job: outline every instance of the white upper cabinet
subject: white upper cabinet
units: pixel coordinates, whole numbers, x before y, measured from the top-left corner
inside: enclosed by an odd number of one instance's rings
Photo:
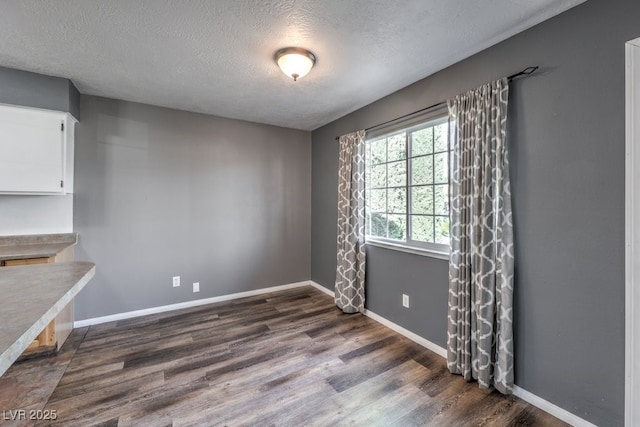
[[[5,105],[0,105],[0,194],[65,194],[73,192],[73,141],[75,120],[70,114],[63,112]]]

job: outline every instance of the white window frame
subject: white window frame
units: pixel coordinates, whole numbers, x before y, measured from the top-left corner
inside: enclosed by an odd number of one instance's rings
[[[367,132],[366,140],[367,144],[375,140],[401,132],[405,133],[406,167],[406,180],[405,184],[406,194],[406,235],[404,241],[369,235],[364,236],[366,244],[373,246],[441,259],[449,260],[450,244],[442,244],[411,240],[411,192],[412,184],[410,162],[412,158],[410,137],[410,133],[423,128],[435,126],[450,121],[446,107],[440,107],[417,116],[411,117],[401,123],[396,123],[371,133]],[[449,169],[450,174],[451,154],[451,143],[449,139],[448,159]],[[427,155],[433,156],[437,153],[433,152]],[[450,185],[450,175],[447,183]],[[450,128],[449,138],[452,134]]]

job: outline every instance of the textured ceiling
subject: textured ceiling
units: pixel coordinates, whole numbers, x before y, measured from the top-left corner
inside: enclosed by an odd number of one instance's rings
[[[431,74],[582,2],[575,0],[261,0],[0,0],[0,66],[70,78],[82,93],[121,99],[306,130],[314,129]],[[287,46],[301,46],[313,51],[319,60],[311,73],[296,83],[282,74],[273,60],[274,51]]]

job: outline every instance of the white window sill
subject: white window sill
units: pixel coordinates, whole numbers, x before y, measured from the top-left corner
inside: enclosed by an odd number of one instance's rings
[[[384,241],[372,240],[366,240],[365,244],[368,245],[404,252],[422,256],[430,257],[445,260],[449,260],[449,252],[444,252],[423,248],[411,247],[400,244],[393,243]]]

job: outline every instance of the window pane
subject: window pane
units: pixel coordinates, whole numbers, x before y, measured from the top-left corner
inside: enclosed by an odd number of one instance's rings
[[[415,156],[427,154],[431,154],[433,145],[433,128],[426,128],[411,133],[411,156]]]
[[[386,152],[386,137],[378,140],[371,142],[371,163],[374,164],[385,162],[387,161]]]
[[[420,187],[411,187],[411,214],[433,214],[433,186],[422,186]]]
[[[411,221],[412,240],[427,242],[433,243],[434,239],[434,216],[421,216],[411,215]]]
[[[448,183],[448,156],[446,152],[445,153],[435,154],[434,157],[434,183]]]
[[[383,212],[383,213],[387,211],[387,189],[372,189],[370,193],[370,208],[371,212]]]
[[[405,148],[406,140],[405,133],[395,135],[388,138],[388,161],[401,160],[406,159],[406,146]]]
[[[388,213],[406,213],[406,188],[398,188],[394,189],[388,189]]]
[[[392,239],[401,240],[406,240],[406,219],[405,215],[395,215],[389,214],[388,219],[389,219],[388,226],[388,238]]]
[[[448,151],[448,123],[447,122],[441,124],[434,127],[434,152]]]
[[[369,189],[371,186],[371,166],[369,162],[367,161],[365,164],[365,185],[366,189]]]
[[[450,232],[449,223],[449,217],[435,217],[435,243],[444,244],[450,245],[449,230]]]
[[[387,186],[387,173],[386,164],[382,164],[380,165],[376,165],[371,167],[370,178],[367,184],[371,183],[370,184],[371,188],[381,188]]]
[[[371,228],[370,235],[374,236],[387,238],[387,215],[383,213],[371,213]]]
[[[403,160],[398,162],[388,163],[388,187],[399,186],[406,186],[406,161]]]
[[[448,187],[449,185],[434,185],[434,213],[437,215],[448,215],[449,213]]]
[[[433,177],[433,155],[421,157],[411,159],[411,163],[412,185],[428,184],[432,183]]]
[[[411,127],[411,131],[403,130],[396,130],[385,136],[367,141],[366,148],[365,182],[366,234],[371,238],[389,239],[401,244],[424,248],[434,243],[446,245],[450,244],[448,187],[449,183],[449,122],[440,123],[447,118],[443,111],[442,116]]]

